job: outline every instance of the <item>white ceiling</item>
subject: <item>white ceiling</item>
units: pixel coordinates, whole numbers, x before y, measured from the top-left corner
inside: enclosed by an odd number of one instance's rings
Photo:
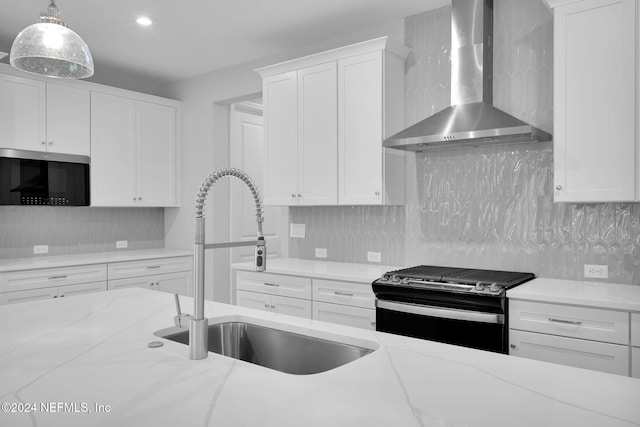
[[[85,40],[91,50],[97,69],[102,64],[111,69],[149,77],[159,82],[170,82],[291,50],[390,22],[450,3],[450,0],[176,0],[56,0],[62,19]],[[35,22],[41,11],[45,11],[49,0],[0,0],[0,51],[9,52],[13,40],[21,29]],[[135,21],[139,15],[149,16],[155,23],[149,27],[141,27]]]

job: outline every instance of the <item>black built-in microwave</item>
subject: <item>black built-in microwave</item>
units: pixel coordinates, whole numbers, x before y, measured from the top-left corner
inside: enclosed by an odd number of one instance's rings
[[[90,206],[90,184],[89,167],[90,159],[86,156],[72,155],[0,148],[0,205],[35,205],[58,206]]]

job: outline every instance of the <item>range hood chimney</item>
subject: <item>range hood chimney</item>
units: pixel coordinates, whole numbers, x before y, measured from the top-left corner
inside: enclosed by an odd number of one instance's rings
[[[425,151],[508,143],[546,141],[551,139],[551,135],[512,116],[492,106],[493,84],[493,0],[452,0],[451,92],[451,106],[386,139],[383,144],[386,147],[419,152]]]

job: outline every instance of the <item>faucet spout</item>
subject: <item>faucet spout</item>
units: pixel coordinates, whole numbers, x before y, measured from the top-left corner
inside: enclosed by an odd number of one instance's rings
[[[256,219],[258,231],[257,242],[247,243],[256,245],[255,258],[255,267],[257,271],[264,271],[266,267],[266,247],[262,229],[263,211],[261,197],[256,185],[249,175],[241,169],[229,167],[215,170],[205,178],[196,196],[195,218],[194,253],[194,313],[191,323],[189,338],[190,359],[205,359],[208,354],[208,336],[207,332],[208,322],[204,315],[204,277],[205,267],[204,263],[205,239],[205,228],[204,205],[209,191],[213,184],[223,177],[231,177],[239,179],[247,185],[254,199],[256,210]],[[239,246],[238,242],[221,243],[208,246],[212,247],[228,247]]]

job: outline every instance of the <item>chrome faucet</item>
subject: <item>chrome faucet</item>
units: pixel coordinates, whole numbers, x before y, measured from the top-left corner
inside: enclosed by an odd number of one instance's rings
[[[216,170],[209,175],[203,182],[196,196],[194,258],[194,314],[190,321],[189,344],[190,358],[197,360],[207,358],[208,354],[208,319],[204,317],[204,276],[205,270],[204,253],[205,249],[225,248],[255,245],[254,262],[256,271],[264,271],[266,267],[266,247],[262,227],[263,217],[261,197],[256,185],[247,173],[237,168],[229,167]],[[205,244],[205,229],[204,204],[210,188],[218,179],[229,176],[237,178],[246,184],[253,196],[256,208],[256,219],[258,232],[256,241],[244,241],[209,244]]]

